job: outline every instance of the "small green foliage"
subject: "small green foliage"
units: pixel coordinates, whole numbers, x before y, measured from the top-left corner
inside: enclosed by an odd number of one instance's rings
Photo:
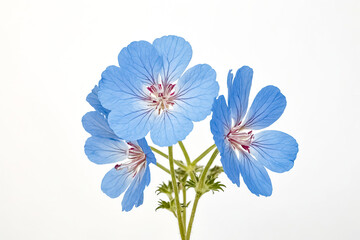
[[[158,207],[154,210],[157,211],[159,209],[164,209],[169,211],[173,213],[175,216],[176,218],[176,211],[175,200],[173,199],[169,201],[159,200],[158,203]]]
[[[220,191],[220,190],[224,192],[224,189],[223,188],[227,187],[219,181],[215,182],[216,179],[210,179],[205,182],[205,187],[207,188],[205,192],[207,192],[211,190],[213,193],[216,192]]]
[[[157,211],[159,209],[165,209],[173,213],[176,218],[177,216],[176,211],[176,207],[175,200],[173,196],[174,192],[173,188],[172,181],[168,181],[168,183],[167,184],[163,182],[163,183],[159,185],[156,191],[156,193],[157,195],[162,194],[161,193],[166,195],[168,197],[169,201],[167,201],[160,199],[158,202],[158,206],[155,210]],[[186,208],[188,205],[187,203]],[[186,206],[181,206],[184,207]]]
[[[186,170],[186,166],[184,162],[180,160],[175,160],[174,158],[174,163],[177,165],[182,167],[182,169],[183,167],[185,171]]]
[[[200,165],[199,166],[195,166],[194,172],[195,171],[197,173],[201,173],[203,171],[204,167]]]
[[[219,181],[216,181],[219,175],[223,172],[223,168],[219,166],[212,167],[214,168],[209,169],[204,185],[201,189],[198,188],[200,188],[198,183],[199,181],[199,177],[196,177],[196,182],[190,179],[186,182],[185,187],[188,188],[194,188],[196,192],[203,194],[210,191],[214,192],[223,191],[226,186]]]
[[[191,201],[189,201],[189,202],[185,204],[183,203],[181,203],[181,207],[184,208],[186,208],[190,205]]]
[[[211,190],[214,194],[214,192],[223,191],[226,186],[219,181],[216,181],[216,180],[221,173],[223,172],[223,168],[219,166],[215,166],[209,170],[205,183],[205,192],[207,192]]]
[[[223,167],[217,166],[215,166],[209,170],[207,177],[207,179],[216,179],[223,171]]]
[[[170,202],[165,201],[160,199],[158,202],[158,206],[155,210],[157,211],[159,209],[171,209],[171,205]]]
[[[167,195],[170,200],[174,199],[173,198],[172,195],[174,191],[173,190],[173,186],[171,181],[168,181],[168,184],[164,183],[164,182],[161,184],[160,185],[156,191],[155,191],[157,195],[161,194],[162,193]]]
[[[179,168],[175,170],[175,174],[177,179],[181,182],[185,182],[187,177],[188,177],[188,175],[186,171],[181,168]]]
[[[188,190],[188,188],[192,188],[196,189],[197,183],[199,179],[198,178],[197,176],[196,178],[197,182],[195,182],[191,179],[190,179],[186,182],[185,186]]]

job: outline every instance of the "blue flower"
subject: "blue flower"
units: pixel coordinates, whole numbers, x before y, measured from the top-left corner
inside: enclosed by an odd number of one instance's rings
[[[278,119],[282,114],[286,105],[286,100],[284,96],[277,87],[271,86],[264,87],[256,96],[248,112],[247,112],[249,96],[252,81],[253,71],[250,67],[244,66],[238,70],[234,79],[230,69],[227,82],[228,88],[228,106],[223,95],[214,101],[213,112],[213,116],[210,124],[214,139],[221,156],[221,161],[224,171],[233,183],[240,185],[240,173],[248,188],[253,194],[257,195],[270,196],[272,193],[272,186],[271,181],[265,167],[272,171],[280,173],[290,170],[293,166],[298,150],[298,145],[295,139],[288,134],[278,131],[267,130],[255,134],[252,130],[259,130],[268,127]]]
[[[122,202],[123,211],[130,211],[134,206],[137,207],[143,203],[143,192],[145,188],[150,182],[150,176],[149,163],[157,164],[155,157],[147,143],[145,138],[138,140],[126,142],[118,137],[109,126],[107,119],[109,111],[102,106],[97,97],[98,89],[96,85],[92,92],[88,95],[87,100],[97,111],[87,112],[82,119],[83,126],[86,131],[92,135],[87,140],[85,146],[85,152],[89,160],[97,164],[103,164],[120,162],[105,175],[102,181],[101,188],[103,192],[112,198],[118,197],[125,192]]]
[[[193,130],[193,121],[200,121],[210,114],[213,102],[218,94],[219,88],[214,70],[208,64],[200,64],[193,67],[183,73],[189,63],[192,56],[192,50],[190,44],[182,38],[174,36],[165,36],[156,40],[151,44],[145,41],[133,42],[126,47],[122,49],[118,57],[119,66],[109,66],[102,74],[100,85],[99,98],[102,105],[111,111],[108,118],[109,125],[120,138],[131,140],[144,138],[150,130],[152,142],[160,146],[170,146],[183,139]]]

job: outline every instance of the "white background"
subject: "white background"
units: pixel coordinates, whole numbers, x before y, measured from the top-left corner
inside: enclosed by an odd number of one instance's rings
[[[222,94],[226,94],[226,76],[228,70],[248,65],[255,69],[250,102],[261,88],[270,84],[278,86],[287,98],[288,104],[283,117],[269,128],[287,132],[298,140],[300,151],[291,172],[280,174],[270,173],[274,189],[272,197],[266,198],[253,196],[242,182],[239,189],[224,176],[220,177],[227,186],[225,193],[209,194],[201,199],[193,230],[193,239],[243,239],[358,239],[360,234],[360,172],[359,142],[360,92],[360,1],[303,0],[291,1],[194,1],[40,1],[2,0],[0,6],[0,69],[1,73],[0,100],[0,239],[155,239],[160,240],[179,239],[176,220],[166,211],[155,212],[158,198],[154,193],[156,186],[169,177],[152,165],[152,182],[145,192],[145,204],[127,213],[121,211],[121,199],[110,199],[100,191],[101,178],[113,165],[99,166],[88,161],[83,151],[83,146],[88,134],[82,129],[81,116],[92,108],[85,101],[86,96],[99,79],[102,71],[109,65],[117,64],[117,53],[133,40],[146,40],[152,42],[155,38],[170,34],[182,36],[192,44],[193,56],[190,66],[200,63],[209,63],[216,71]],[[193,158],[213,143],[209,129],[209,118],[195,125],[194,130],[184,142]],[[165,165],[166,160],[158,158]]]

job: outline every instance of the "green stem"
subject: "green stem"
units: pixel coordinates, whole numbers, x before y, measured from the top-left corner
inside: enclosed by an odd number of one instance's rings
[[[200,193],[197,193],[195,197],[195,198],[191,214],[188,226],[188,228],[186,236],[186,238],[184,239],[189,240],[190,238],[191,232],[194,219],[198,203],[199,199],[200,199],[201,195]]]
[[[169,158],[169,156],[163,152],[159,150],[154,147],[150,146],[151,150],[156,153],[167,159]],[[176,161],[174,161],[174,163],[185,170],[188,168],[184,165]]]
[[[193,167],[194,166],[202,159],[212,150],[217,146],[214,144],[207,149],[198,157],[192,162]]]
[[[168,155],[157,149],[153,147],[149,147],[151,148],[151,150],[160,155],[167,159],[168,159]]]
[[[186,189],[184,185],[182,185],[183,201],[184,208],[183,209],[183,216],[182,214],[183,220],[184,231],[186,234],[186,223],[187,219],[186,221],[187,215],[186,217],[187,210],[186,203],[187,205],[187,200]],[[186,183],[186,180],[185,181]]]
[[[209,161],[205,167],[200,177],[198,188],[201,189],[202,189],[204,184],[205,184],[205,180],[207,175],[207,173],[209,170],[211,166],[219,152],[217,148],[213,153]]]
[[[200,177],[200,179],[197,188],[197,192],[195,198],[194,203],[191,214],[187,230],[186,236],[186,240],[188,240],[190,239],[191,231],[195,215],[199,199],[203,193],[202,192],[205,182],[207,174],[211,166],[219,152],[217,148],[213,153],[209,161],[205,167]]]
[[[183,141],[179,141],[178,143],[183,153],[187,163],[188,169],[191,165],[192,167],[192,164],[189,156],[183,143],[181,142]],[[195,174],[194,173],[192,169],[191,171],[189,171],[190,176],[193,181],[196,182]]]
[[[170,146],[168,147],[169,155],[169,160],[170,170],[173,187],[174,192],[175,196],[175,199],[177,214],[178,223],[181,237],[182,240],[185,240],[185,235],[183,222],[182,221],[180,204],[179,199],[179,195],[175,173],[174,165],[173,152],[172,146]]]
[[[159,163],[157,161],[156,166],[158,167],[169,174],[170,174],[170,170],[165,167]]]
[[[183,141],[179,141],[178,143],[183,153],[187,163],[189,166],[191,163],[190,158],[187,152],[183,143],[181,142]]]

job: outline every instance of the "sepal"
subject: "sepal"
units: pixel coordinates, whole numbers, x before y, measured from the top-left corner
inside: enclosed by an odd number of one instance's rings
[[[194,188],[196,192],[202,195],[207,192],[211,191],[214,193],[219,191],[223,191],[226,186],[219,181],[216,181],[219,175],[223,172],[223,168],[219,166],[214,166],[214,167],[210,169],[206,178],[204,185],[201,188],[199,182],[199,177],[196,176],[196,182],[191,179],[188,180],[185,185],[186,188]]]
[[[155,192],[158,195],[162,193],[167,195],[169,199],[173,199],[172,195],[174,191],[173,190],[173,186],[171,181],[169,181],[168,184],[164,183],[164,182],[159,186]]]
[[[158,203],[158,207],[154,210],[156,211],[160,209],[164,209],[169,211],[173,213],[175,216],[176,218],[176,209],[175,200],[173,199],[169,201],[159,200]]]

